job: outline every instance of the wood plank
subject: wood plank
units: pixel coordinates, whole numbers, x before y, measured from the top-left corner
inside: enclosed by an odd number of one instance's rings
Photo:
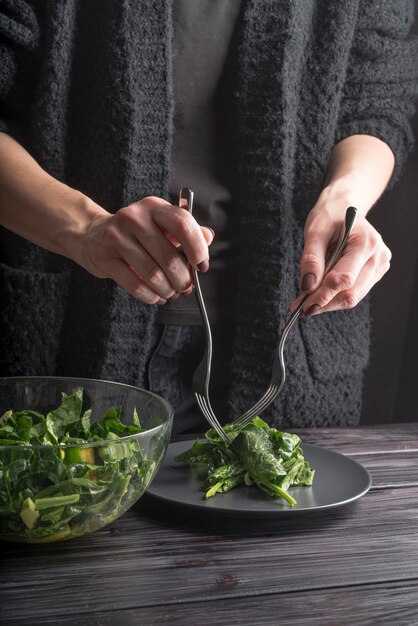
[[[398,451],[418,450],[418,421],[417,423],[391,424],[355,427],[296,429],[291,431],[299,434],[305,443],[310,443],[350,455],[360,453],[392,453]],[[173,440],[178,441],[188,439],[194,439],[192,435],[177,436]]]
[[[340,625],[349,626],[410,626],[418,623],[418,582],[407,582],[401,583],[345,587],[323,591],[318,590],[260,596],[256,598],[223,599],[216,602],[207,601],[167,605],[163,602],[158,606],[144,608],[105,612],[101,611],[81,615],[77,614],[55,616],[24,621],[19,618],[9,620],[8,626],[85,626],[87,621],[90,626],[197,626],[208,626],[219,625],[237,626],[245,624],[255,624],[259,626],[276,626],[280,623],[290,626],[332,626]]]
[[[406,486],[418,486],[418,452],[398,452],[391,454],[350,454],[348,455],[361,464],[371,473],[373,481],[372,489],[385,487]]]
[[[418,577],[418,536],[416,529],[418,514],[418,488],[376,489],[355,503],[323,514],[299,515],[286,520],[240,520],[191,514],[187,511],[166,506],[146,498],[111,526],[87,537],[65,543],[37,546],[3,544],[0,578],[3,621],[8,625],[18,612],[22,619],[48,619],[55,615],[96,612],[99,606],[103,612],[153,606],[269,595],[360,585],[395,582]]]
[[[350,455],[354,453],[376,453],[413,450],[418,450],[418,421],[417,423],[393,424],[358,427],[336,428],[302,429],[294,431],[300,435],[303,441],[319,445],[323,447]]]

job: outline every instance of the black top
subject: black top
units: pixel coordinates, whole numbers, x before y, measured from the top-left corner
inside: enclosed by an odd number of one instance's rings
[[[229,169],[231,160],[228,130],[228,104],[231,99],[231,90],[229,77],[228,54],[241,5],[241,0],[177,0],[173,4],[173,25],[172,56],[175,105],[173,124],[174,128],[171,156],[170,201],[177,204],[179,189],[185,186],[190,187],[195,193],[193,213],[199,223],[212,228],[216,235],[213,243],[210,247],[210,271],[201,277],[201,284],[211,323],[223,319],[232,305],[231,291],[234,287],[235,269],[237,254],[236,220],[232,208],[231,173]],[[194,294],[166,304],[159,308],[158,322],[170,324],[201,324]]]
[[[385,0],[385,11],[378,0],[344,2],[247,0],[237,23],[237,43],[229,51],[234,64],[233,85],[234,212],[239,219],[239,279],[236,292],[232,359],[225,364],[224,375],[229,377],[229,394],[224,419],[233,419],[254,403],[267,388],[278,333],[288,318],[288,306],[299,291],[299,268],[305,219],[318,194],[334,143],[352,134],[370,134],[388,143],[396,156],[395,179],[413,142],[409,119],[413,112],[417,82],[417,42],[408,35],[413,19],[413,0]],[[171,2],[109,0],[105,2],[21,0],[17,3],[0,2],[0,40],[2,60],[0,75],[0,129],[17,137],[46,171],[84,193],[111,212],[149,195],[168,197],[172,137]],[[72,262],[0,229],[0,375],[61,375],[107,379],[143,386],[151,351],[156,309],[130,296],[110,280],[99,280]],[[265,417],[282,428],[356,424],[360,417],[363,375],[369,356],[369,320],[367,300],[353,309],[300,320],[289,335],[286,345],[287,383]]]

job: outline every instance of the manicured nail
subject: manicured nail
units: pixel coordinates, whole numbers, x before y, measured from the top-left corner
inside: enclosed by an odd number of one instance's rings
[[[156,304],[158,305],[162,305],[166,304],[167,300],[166,300],[162,298],[160,298],[157,302]]]
[[[302,291],[308,291],[314,287],[316,279],[315,275],[311,273],[308,273],[303,276],[301,287]]]
[[[167,299],[170,301],[174,301],[178,299],[180,295],[179,293],[175,292],[172,296]]]
[[[304,311],[304,316],[307,317],[311,316],[317,313],[318,313],[321,308],[320,305],[316,304],[314,304],[306,311]]]
[[[207,272],[209,268],[209,259],[206,259],[197,265],[197,270],[203,273]]]

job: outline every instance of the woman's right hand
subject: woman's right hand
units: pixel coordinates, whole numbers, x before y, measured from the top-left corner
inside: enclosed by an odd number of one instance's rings
[[[190,294],[193,288],[189,265],[205,273],[209,266],[209,246],[213,239],[213,232],[210,228],[201,227],[186,209],[174,206],[159,197],[147,197],[112,214],[103,212],[91,221],[83,236],[81,262],[84,268],[97,277],[112,279],[132,295],[148,304],[162,304],[169,299],[176,299],[179,293]],[[181,246],[184,254],[177,249]]]

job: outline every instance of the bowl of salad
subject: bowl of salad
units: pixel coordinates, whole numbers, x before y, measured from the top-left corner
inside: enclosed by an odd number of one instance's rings
[[[153,393],[125,384],[90,379],[59,377],[0,377],[0,539],[18,542],[39,543],[71,539],[97,530],[111,523],[129,509],[143,494],[153,479],[165,455],[171,434],[173,411],[169,403]]]

